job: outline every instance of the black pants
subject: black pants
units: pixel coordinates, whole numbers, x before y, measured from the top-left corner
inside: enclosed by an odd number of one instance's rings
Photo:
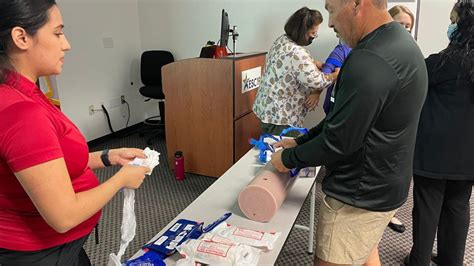
[[[414,201],[414,205],[412,213],[413,221],[413,245],[410,255],[410,265],[422,266],[429,265],[436,232],[438,237],[438,255],[441,265],[447,265],[452,266],[463,265],[464,254],[470,219],[470,208],[469,201],[471,196],[473,181],[438,180],[415,175],[413,193]]]
[[[84,237],[68,243],[39,251],[14,251],[0,248],[0,266],[52,266],[54,265],[59,266],[90,266],[91,264],[89,259],[83,247],[83,245],[87,239],[88,235]]]

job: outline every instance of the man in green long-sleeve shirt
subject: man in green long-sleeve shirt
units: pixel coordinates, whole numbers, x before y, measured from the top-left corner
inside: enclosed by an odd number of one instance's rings
[[[317,228],[316,265],[379,263],[377,247],[385,228],[397,210],[407,199],[412,172],[414,146],[419,117],[427,90],[427,72],[423,57],[416,43],[404,28],[392,20],[386,9],[386,0],[326,0],[326,8],[329,13],[329,24],[353,50],[349,55],[341,69],[335,88],[331,111],[324,120],[307,134],[294,140],[287,140],[276,144],[286,149],[273,155],[272,164],[280,171],[311,166],[325,165],[329,171],[322,185],[325,196],[321,207],[319,221]]]

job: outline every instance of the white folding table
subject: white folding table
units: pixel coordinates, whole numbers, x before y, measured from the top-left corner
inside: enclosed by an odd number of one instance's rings
[[[315,177],[299,177],[291,185],[291,189],[282,205],[273,218],[268,223],[263,223],[252,221],[246,218],[239,208],[237,199],[240,192],[255,176],[263,166],[257,162],[258,153],[258,149],[251,149],[237,162],[194,201],[157,234],[150,242],[155,241],[161,235],[179,219],[185,219],[204,222],[204,226],[212,222],[220,217],[225,213],[230,212],[234,213],[226,222],[240,227],[268,232],[281,232],[281,235],[271,251],[262,252],[260,256],[259,265],[273,265],[285,243],[293,226],[297,228],[309,231],[308,253],[313,253],[313,245],[315,206]],[[309,226],[295,225],[296,219],[309,193],[311,193],[310,216]],[[166,265],[172,265],[180,258],[179,254],[175,254],[166,259]],[[133,256],[133,258],[137,257],[143,253],[142,249]],[[321,167],[317,167],[316,172],[316,177]],[[137,230],[143,230],[143,228],[137,228]]]

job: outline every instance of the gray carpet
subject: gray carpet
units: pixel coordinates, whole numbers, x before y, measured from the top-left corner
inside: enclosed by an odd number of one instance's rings
[[[123,258],[129,258],[185,208],[210,185],[214,182],[214,178],[190,174],[186,174],[186,179],[182,181],[176,181],[167,161],[165,140],[157,140],[152,148],[161,152],[160,164],[137,191],[135,208],[137,219],[137,230],[135,238],[130,244]],[[94,231],[84,245],[93,265],[106,265],[109,254],[117,252],[120,244],[120,231],[122,212],[123,196],[119,193],[104,209],[99,225],[99,245],[95,244]],[[407,225],[407,230],[403,235],[387,229],[380,244],[379,250],[383,265],[400,265],[411,246],[411,218],[412,198],[411,191],[408,201],[398,212],[397,217]],[[276,265],[310,265],[313,261],[313,255],[307,254],[307,231],[293,229],[277,260]],[[146,142],[136,134],[125,138],[112,140],[91,148],[91,150],[100,150],[106,148],[131,147],[146,148]],[[465,264],[474,266],[474,217],[472,217],[470,229],[466,247]],[[96,171],[97,176],[102,181],[113,175],[119,168],[113,167]],[[309,218],[309,197],[298,218],[298,223],[306,224]],[[317,214],[321,200],[321,189],[318,182],[316,209]],[[474,216],[474,207],[471,200],[471,215]],[[318,179],[322,178],[325,171],[321,171]]]

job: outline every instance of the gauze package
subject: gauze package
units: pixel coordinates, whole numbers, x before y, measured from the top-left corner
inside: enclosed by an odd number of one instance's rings
[[[124,197],[123,214],[121,229],[121,242],[119,250],[117,254],[111,253],[109,256],[108,266],[121,266],[121,258],[125,252],[126,249],[131,241],[135,237],[136,229],[136,219],[134,210],[135,196],[135,192],[133,189],[123,188]],[[159,157],[160,153],[150,149],[148,147],[143,151],[147,157],[146,159],[135,158],[132,162],[128,163],[131,165],[140,166],[146,166],[150,168],[150,172],[146,174],[150,175],[154,167],[159,164]]]
[[[187,259],[180,262],[180,265],[185,265],[186,261],[194,264],[196,262],[213,265],[233,265],[237,266],[250,265],[257,265],[260,254],[260,250],[249,246],[237,244],[226,239],[227,243],[214,242],[206,239],[199,240],[190,239],[176,249],[179,253]]]
[[[228,224],[223,222],[211,231],[213,235],[210,240],[215,241],[215,237],[218,236],[240,244],[249,245],[249,246],[265,248],[269,250],[273,249],[274,244],[281,234],[280,232],[273,233],[269,233],[252,230],[239,227]]]
[[[149,168],[150,168],[150,172],[147,173],[149,176],[155,167],[159,164],[159,157],[160,153],[151,149],[147,147],[147,148],[144,149],[144,154],[148,157],[144,159],[140,158],[135,158],[132,162],[128,163],[135,166],[145,166]]]

